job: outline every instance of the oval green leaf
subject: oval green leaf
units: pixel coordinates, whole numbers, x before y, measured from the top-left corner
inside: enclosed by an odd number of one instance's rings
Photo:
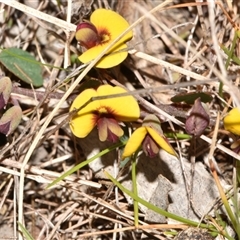
[[[9,49],[4,49],[0,54],[0,62],[11,72],[18,77],[23,81],[36,87],[39,87],[43,85],[42,71],[41,67],[41,63],[35,60],[35,59],[31,54],[26,51],[16,48],[7,48]]]
[[[201,102],[206,103],[211,102],[213,98],[212,97],[210,93],[200,92],[191,93],[184,93],[176,95],[173,97],[171,99],[172,102],[177,103],[184,102],[188,104],[193,104],[196,99],[199,98],[200,98]]]

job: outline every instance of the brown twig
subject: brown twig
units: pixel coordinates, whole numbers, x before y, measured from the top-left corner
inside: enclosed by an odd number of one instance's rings
[[[43,91],[33,91],[32,89],[22,88],[17,86],[13,86],[12,93],[14,93],[30,97],[30,98],[34,98],[39,101],[46,97],[46,95],[47,93]],[[54,92],[50,92],[46,99],[61,99],[63,97],[64,93]],[[68,98],[71,102],[76,96],[76,94],[72,95]]]

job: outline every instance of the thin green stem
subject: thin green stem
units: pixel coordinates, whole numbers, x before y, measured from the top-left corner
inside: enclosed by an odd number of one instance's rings
[[[77,165],[72,168],[56,179],[51,183],[46,187],[49,188],[53,186],[68,176],[80,169],[96,159],[106,154],[115,149],[124,145],[126,144],[122,142],[118,142],[110,147],[105,149],[96,155],[89,159],[84,161]]]
[[[236,45],[236,43],[238,36],[237,32],[235,32],[233,42],[232,40],[232,45],[229,52],[227,60],[225,66],[227,70],[230,64],[230,62],[234,54],[234,50]]]
[[[240,218],[239,203],[239,196],[238,194],[239,184],[240,171],[239,166],[240,168],[240,162],[238,160],[234,159],[235,163],[234,166],[235,164],[235,171],[233,187],[234,191],[233,199],[234,203],[234,207],[235,213],[234,211],[237,227],[240,229],[239,216]],[[240,232],[240,230],[238,231]]]
[[[210,163],[211,168],[213,176],[219,192],[220,196],[222,200],[222,202],[225,208],[229,218],[230,219],[234,229],[235,229],[236,232],[239,239],[240,239],[240,227],[237,220],[236,221],[236,217],[233,213],[229,204],[228,200],[224,191],[222,187],[217,174],[216,169],[211,165],[214,165]]]
[[[230,62],[233,57],[234,53],[234,51],[236,44],[238,36],[237,30],[236,32],[235,30],[234,38],[232,42],[232,45],[230,50],[227,55],[228,55],[227,62],[226,60],[225,68],[228,69]],[[223,97],[223,84],[224,83],[220,82],[219,89],[219,95],[222,99]]]
[[[133,194],[136,196],[138,196],[137,184],[137,180],[136,165],[136,160],[138,152],[137,150],[133,157],[132,164],[132,182]],[[138,206],[138,201],[134,199],[134,217],[135,227],[138,228],[139,217]]]

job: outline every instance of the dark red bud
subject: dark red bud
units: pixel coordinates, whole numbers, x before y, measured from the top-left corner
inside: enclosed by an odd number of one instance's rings
[[[185,124],[186,131],[187,133],[195,136],[195,137],[199,137],[202,134],[209,124],[210,119],[209,115],[206,111],[202,105],[200,98],[199,98],[197,99],[196,99],[192,108],[190,111],[190,115],[187,118]]]
[[[10,130],[11,121],[10,121],[0,124],[0,132],[5,135],[9,135],[7,134],[11,131]]]

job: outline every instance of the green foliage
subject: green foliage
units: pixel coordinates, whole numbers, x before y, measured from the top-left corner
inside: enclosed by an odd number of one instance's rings
[[[24,226],[19,222],[18,223],[20,228],[22,232],[24,237],[28,240],[34,240],[34,239]]]
[[[141,198],[135,193],[127,189],[119,182],[114,178],[107,172],[105,171],[104,173],[119,189],[127,194],[138,203],[140,203],[149,209],[150,209],[155,212],[168,218],[170,218],[179,222],[181,222],[190,226],[198,227],[208,229],[208,231],[212,234],[218,234],[218,232],[215,228],[214,226],[197,222],[190,220],[185,218],[166,211],[162,209],[157,207]],[[230,237],[227,239],[232,240],[234,239]],[[225,236],[227,236],[223,233],[221,233]]]
[[[115,150],[119,147],[120,147],[127,143],[124,143],[120,142],[115,144],[110,147],[103,150],[96,155],[88,159],[73,167],[56,179],[47,186],[47,188],[50,188],[57,184],[59,182],[63,180],[70,175],[75,172],[87,165],[91,162],[100,157],[104,155],[113,150]]]
[[[184,102],[188,104],[193,104],[196,99],[200,98],[201,102],[205,103],[210,102],[212,101],[212,97],[209,93],[199,92],[195,92],[193,93],[189,93],[179,94],[171,98],[171,101],[177,103]]]
[[[42,74],[41,63],[35,60],[35,58],[29,53],[20,49],[16,48],[7,48],[9,49],[4,49],[0,54],[0,62],[11,72],[18,77],[23,81],[36,87],[39,87],[43,85],[43,79]]]

